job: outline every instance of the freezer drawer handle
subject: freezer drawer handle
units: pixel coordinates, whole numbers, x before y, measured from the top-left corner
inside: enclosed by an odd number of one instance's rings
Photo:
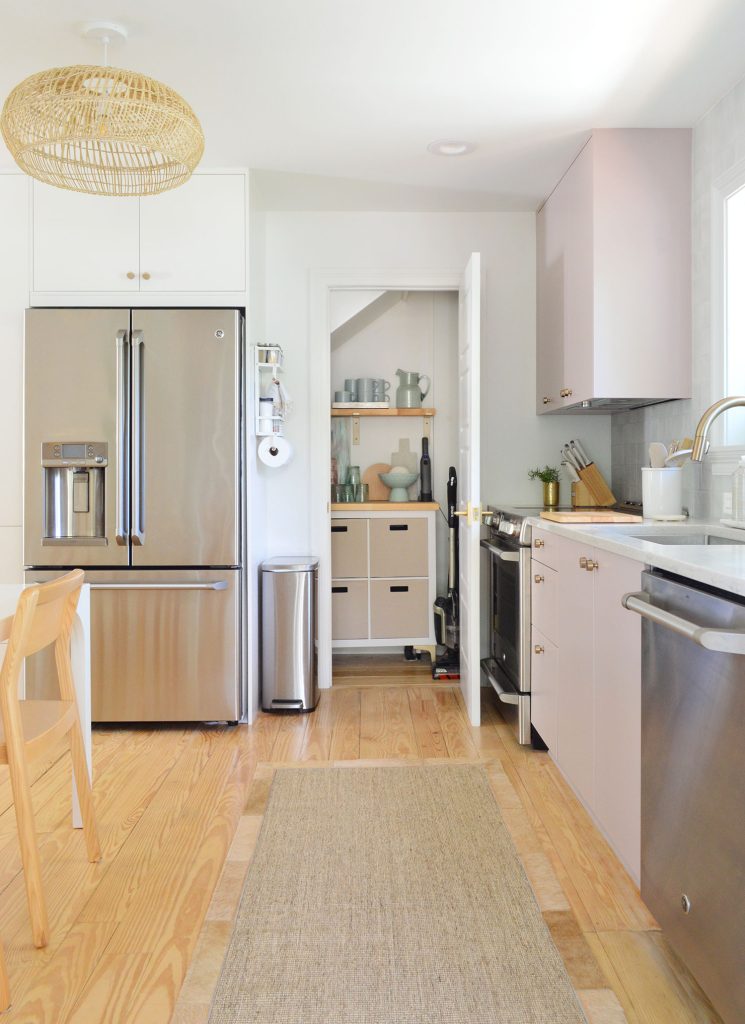
[[[332,593],[348,593],[348,587],[344,586],[333,586],[332,589]]]
[[[390,586],[390,592],[395,593],[408,593],[410,587],[406,586]]]
[[[653,604],[645,592],[635,592],[624,595],[621,602],[624,607],[657,624],[665,627],[689,639],[708,650],[724,653],[745,655],[745,630],[722,630],[698,625]]]
[[[90,583],[91,590],[206,590],[219,591],[227,589],[227,581],[216,581],[203,583],[162,583]]]
[[[128,514],[129,508],[128,474],[129,458],[129,344],[126,330],[119,330],[116,335],[116,486],[116,513],[115,536],[117,545],[127,545],[129,532]]]
[[[408,531],[409,526],[405,524],[392,524],[388,526],[390,531]]]
[[[331,531],[333,533],[345,533],[349,530],[347,526],[332,526]]]

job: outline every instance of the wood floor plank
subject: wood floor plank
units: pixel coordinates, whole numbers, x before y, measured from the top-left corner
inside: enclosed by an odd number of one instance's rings
[[[329,760],[335,715],[335,707],[338,694],[331,689],[321,691],[315,711],[307,716],[308,720],[299,757],[304,761],[325,761]]]
[[[411,716],[419,754],[424,758],[442,758],[448,755],[447,745],[441,727],[432,690],[421,687],[409,687],[407,691]]]
[[[269,760],[278,762],[285,761],[295,761],[300,759],[309,717],[306,713],[284,713],[277,716],[280,723]]]
[[[406,689],[387,688],[365,689],[360,692],[361,705],[360,758],[378,758],[395,757],[400,758],[419,757]]]
[[[478,751],[470,735],[470,726],[459,704],[453,687],[436,691],[435,696],[436,710],[449,755],[454,758],[463,757],[478,757]]]
[[[335,716],[329,752],[329,759],[334,760],[352,760],[360,757],[361,713],[361,695],[359,690],[342,690],[335,694],[334,703]]]
[[[597,956],[600,947],[605,956],[600,962],[610,965],[617,981],[614,988],[631,1024],[721,1024],[721,1019],[691,975],[674,955],[661,935],[653,931],[613,931],[598,933],[597,937],[587,938]]]

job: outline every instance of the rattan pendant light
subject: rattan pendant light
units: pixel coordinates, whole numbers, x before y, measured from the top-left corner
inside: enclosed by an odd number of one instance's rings
[[[170,87],[140,73],[107,66],[108,42],[127,38],[121,26],[98,23],[87,28],[85,36],[100,40],[105,46],[105,65],[78,65],[50,69],[32,75],[14,88],[7,98],[0,116],[0,129],[5,142],[19,167],[32,177],[61,188],[104,196],[135,196],[152,195],[172,189],[187,181],[203,155],[204,138],[198,118],[183,98]]]

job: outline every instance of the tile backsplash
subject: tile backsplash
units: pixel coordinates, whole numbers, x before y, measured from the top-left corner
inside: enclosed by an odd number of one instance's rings
[[[619,499],[641,500],[641,467],[648,464],[648,446],[651,441],[668,442],[693,435],[700,415],[711,403],[724,395],[724,383],[719,384],[712,373],[712,367],[719,364],[714,347],[721,345],[721,339],[712,339],[712,302],[723,300],[712,295],[712,202],[714,186],[723,177],[745,162],[745,80],[728,93],[693,129],[692,255],[693,397],[688,400],[674,401],[614,415],[611,428],[613,489]],[[684,468],[683,501],[692,516],[710,516],[716,518],[726,515],[726,496],[731,490],[731,475],[743,450],[719,449],[708,456],[702,464],[686,464]]]

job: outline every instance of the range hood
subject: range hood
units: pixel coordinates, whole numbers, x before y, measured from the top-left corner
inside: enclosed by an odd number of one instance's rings
[[[551,410],[551,415],[569,414],[573,415],[586,413],[611,414],[618,412],[623,412],[676,400],[668,398],[595,398],[588,400],[580,401],[563,407]]]

